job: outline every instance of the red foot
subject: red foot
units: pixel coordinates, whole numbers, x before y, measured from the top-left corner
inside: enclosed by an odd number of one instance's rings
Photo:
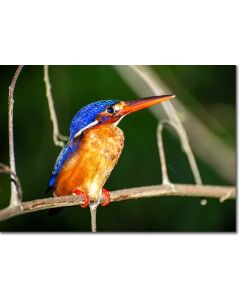
[[[105,198],[105,200],[102,204],[102,206],[107,206],[110,202],[110,194],[108,190],[104,189],[102,189],[102,193],[104,194]]]
[[[83,195],[85,199],[83,204],[81,206],[82,208],[86,208],[89,204],[90,200],[88,195],[84,192],[83,192],[76,188],[76,190],[75,188],[72,192],[72,194],[79,195]]]

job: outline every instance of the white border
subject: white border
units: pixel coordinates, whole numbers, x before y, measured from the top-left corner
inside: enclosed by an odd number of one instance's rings
[[[240,259],[239,234],[193,234],[93,235],[28,235],[3,235],[0,240],[1,264],[0,269],[1,299],[105,299],[189,299],[239,299],[239,281]],[[145,64],[238,64],[240,55],[239,40],[239,9],[236,1],[151,1],[84,1],[29,1],[23,0],[1,3],[1,47],[0,64],[7,64]]]

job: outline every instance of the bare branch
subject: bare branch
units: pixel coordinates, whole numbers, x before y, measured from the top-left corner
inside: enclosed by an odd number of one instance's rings
[[[157,138],[159,153],[161,166],[162,176],[162,184],[165,185],[169,185],[170,183],[169,176],[168,178],[167,166],[166,161],[164,148],[163,143],[162,133],[163,129],[163,126],[160,122],[157,128]]]
[[[9,141],[9,162],[11,173],[11,195],[10,204],[11,206],[15,206],[21,204],[22,198],[22,193],[18,193],[19,189],[17,187],[14,175],[13,176],[14,173],[16,177],[15,153],[14,155],[14,142],[13,121],[13,117],[14,97],[14,92],[16,83],[19,75],[23,67],[24,66],[18,66],[18,67],[13,77],[11,84],[9,88],[8,105],[8,121]]]
[[[22,191],[20,181],[18,177],[8,166],[1,163],[0,164],[0,174],[7,174],[11,175],[11,180],[15,183],[17,190],[17,192],[19,199],[22,199]]]
[[[64,136],[61,133],[60,135],[57,117],[55,110],[54,105],[53,97],[51,91],[51,86],[49,76],[48,67],[46,64],[44,67],[44,79],[46,90],[46,95],[48,102],[49,111],[51,120],[53,125],[53,140],[55,145],[61,147],[65,146],[64,145],[64,142],[68,141],[68,137]]]
[[[162,136],[163,126],[164,124],[168,125],[173,128],[179,137],[182,145],[182,149],[185,153],[189,162],[191,170],[192,170],[195,180],[196,184],[201,184],[203,183],[199,183],[195,176],[194,176],[198,170],[197,165],[195,165],[195,161],[193,158],[193,152],[192,155],[188,155],[184,146],[184,139],[182,135],[184,133],[180,129],[175,123],[170,120],[163,120],[159,123],[157,131],[158,143],[159,151],[161,160],[163,176],[166,176],[162,178],[164,179],[165,177],[166,182],[170,183],[169,182],[169,179],[167,173],[167,169],[165,159],[164,149],[163,147]],[[190,147],[189,151],[192,151]],[[193,171],[194,169],[195,171],[195,172]]]
[[[159,185],[126,189],[114,191],[110,193],[111,202],[115,202],[133,199],[146,198],[169,196],[194,197],[205,197],[210,198],[221,199],[221,203],[223,198],[226,194],[225,201],[236,198],[236,191],[235,187],[231,186],[221,186],[199,185],[195,185],[173,184],[173,190],[170,186],[164,185]],[[37,211],[60,207],[78,206],[83,204],[85,199],[84,196],[78,195],[72,196],[66,196],[51,198],[39,199],[22,203],[21,207],[9,207],[4,209],[0,211],[0,220],[2,221],[22,214],[29,213]],[[103,203],[105,199],[103,195],[99,203]]]
[[[97,208],[99,204],[97,203],[90,203],[89,208],[90,208],[91,220],[91,228],[92,232],[97,232],[97,219],[96,221]]]

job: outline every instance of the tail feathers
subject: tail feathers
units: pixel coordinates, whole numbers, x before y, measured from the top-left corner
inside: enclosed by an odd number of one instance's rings
[[[56,176],[55,175],[51,175],[50,180],[49,178],[48,186],[45,192],[45,196],[51,189],[52,191],[56,180]]]

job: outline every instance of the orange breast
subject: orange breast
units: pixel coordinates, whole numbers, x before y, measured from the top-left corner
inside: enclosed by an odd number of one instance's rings
[[[104,185],[112,170],[116,164],[124,146],[124,135],[121,129],[111,124],[105,124],[101,125],[98,125],[93,128],[87,129],[83,134],[78,150],[66,161],[59,174],[56,180],[55,189],[55,193],[57,196],[64,195],[70,195],[75,188],[78,188],[89,195],[93,199],[97,200],[101,194],[103,186]]]

